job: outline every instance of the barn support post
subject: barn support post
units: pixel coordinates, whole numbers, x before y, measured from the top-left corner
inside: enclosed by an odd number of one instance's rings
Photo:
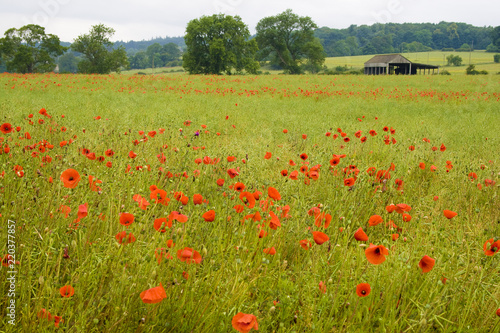
[[[409,68],[409,75],[411,75],[411,63],[410,61]]]

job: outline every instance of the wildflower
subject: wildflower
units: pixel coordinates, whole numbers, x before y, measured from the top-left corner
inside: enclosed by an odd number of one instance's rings
[[[62,297],[68,298],[73,296],[74,294],[74,288],[72,286],[68,285],[67,285],[60,288],[60,293]]]
[[[178,250],[177,252],[177,256],[182,262],[186,262],[188,264],[194,263],[198,264],[201,263],[202,259],[200,253],[192,249],[193,248],[186,247],[186,248]]]
[[[144,291],[140,293],[140,297],[144,303],[151,304],[158,303],[160,302],[167,297],[166,293],[161,283],[160,282],[160,286],[155,287]]]
[[[320,245],[329,240],[329,238],[325,233],[317,231],[314,231],[312,232],[314,240],[316,243],[316,244]]]
[[[258,330],[258,325],[256,317],[252,314],[247,314],[240,312],[239,311],[232,319],[232,325],[234,329],[241,333],[247,333],[251,331],[253,329]]]
[[[443,213],[446,218],[451,219],[457,215],[459,215],[456,212],[448,210],[444,210]]]
[[[385,256],[389,254],[388,249],[386,248],[382,245],[376,246],[371,243],[370,242],[370,246],[365,250],[365,255],[370,263],[377,265],[382,263],[386,260]]]
[[[371,291],[371,288],[369,284],[367,283],[360,283],[362,284],[358,284],[356,288],[356,294],[360,297],[365,297],[369,295]]]
[[[80,177],[79,172],[73,169],[67,169],[62,173],[60,178],[63,182],[63,186],[67,188],[75,188],[80,180]]]
[[[361,227],[355,232],[354,237],[357,241],[368,241],[369,237],[367,235],[363,230]]]
[[[420,269],[421,268],[423,273],[427,273],[427,272],[431,271],[435,264],[435,259],[432,258],[426,255],[420,260],[419,265]]]

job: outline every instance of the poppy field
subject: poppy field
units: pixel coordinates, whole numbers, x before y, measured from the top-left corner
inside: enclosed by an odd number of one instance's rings
[[[333,332],[494,332],[500,330],[500,201],[499,197],[500,119],[500,82],[496,76],[285,76],[93,75],[21,74],[0,74],[0,245],[2,285],[0,331],[47,332]]]

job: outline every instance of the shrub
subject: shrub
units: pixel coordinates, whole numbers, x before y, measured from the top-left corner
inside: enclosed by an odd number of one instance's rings
[[[439,74],[440,75],[451,75],[451,73],[450,72],[446,70],[442,70]]]
[[[496,63],[500,63],[500,54],[495,54],[494,57],[494,62]]]
[[[452,52],[456,50],[453,48],[443,48],[442,51],[447,52]]]
[[[486,75],[489,73],[485,70],[483,70],[479,71],[475,69],[475,65],[469,65],[466,70],[466,74],[469,75]]]

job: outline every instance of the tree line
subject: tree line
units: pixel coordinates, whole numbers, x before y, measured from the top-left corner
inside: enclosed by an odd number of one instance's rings
[[[301,17],[289,10],[280,14],[264,18],[257,24],[255,35],[251,36],[248,27],[239,17],[220,14],[198,18],[188,22],[185,37],[156,38],[150,41],[112,43],[110,39],[116,31],[101,24],[93,26],[88,34],[80,35],[72,44],[61,42],[57,36],[45,33],[44,27],[32,24],[16,29],[8,29],[0,40],[0,72],[7,71],[25,73],[51,72],[59,65],[59,72],[108,73],[127,68],[139,69],[155,67],[182,66],[190,73],[196,74],[209,73],[213,74],[256,73],[261,65],[265,63],[276,69],[283,69],[285,73],[297,74],[306,71],[314,73],[322,70],[326,56],[347,56],[354,55],[428,51],[432,49],[449,49],[468,51],[474,48],[500,53],[500,27],[476,27],[463,23],[381,24],[356,26],[352,25],[346,29],[319,28],[310,17]]]

